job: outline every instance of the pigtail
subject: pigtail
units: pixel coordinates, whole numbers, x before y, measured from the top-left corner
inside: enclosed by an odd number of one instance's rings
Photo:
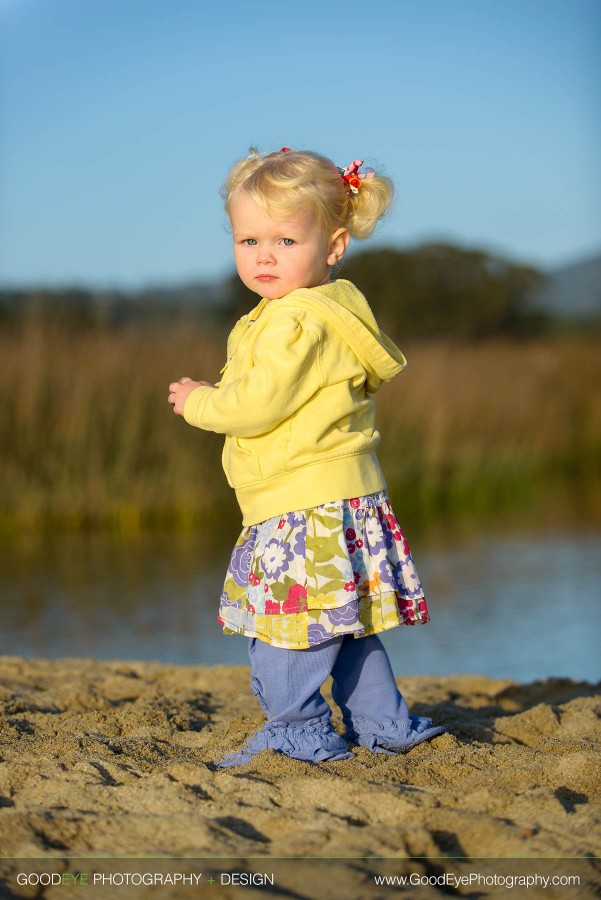
[[[392,181],[386,176],[369,173],[369,177],[362,178],[358,189],[356,193],[349,190],[348,199],[349,211],[347,220],[345,224],[351,236],[357,239],[365,239],[371,235],[379,221],[388,211],[394,195],[394,187]]]

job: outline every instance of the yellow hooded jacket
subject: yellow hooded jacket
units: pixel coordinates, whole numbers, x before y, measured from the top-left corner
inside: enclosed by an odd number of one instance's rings
[[[357,287],[343,279],[314,288],[298,289],[277,300],[263,300],[236,324],[228,339],[227,362],[217,387],[201,386],[192,391],[185,402],[184,417],[189,424],[226,435],[222,463],[229,483],[235,490],[245,525],[255,524],[273,516],[338,500],[362,496],[387,487],[375,451],[380,436],[375,427],[375,407],[372,395],[406,366],[406,359],[392,341],[380,331],[368,303]]]

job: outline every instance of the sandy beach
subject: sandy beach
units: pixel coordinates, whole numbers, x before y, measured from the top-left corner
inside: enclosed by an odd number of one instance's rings
[[[525,685],[477,676],[401,678],[398,682],[413,711],[445,724],[449,732],[400,756],[374,755],[359,747],[353,760],[311,765],[266,750],[243,768],[219,771],[211,763],[233,749],[264,720],[250,689],[246,667],[190,667],[132,662],[52,661],[4,657],[0,659],[0,843],[5,896],[60,896],[10,884],[19,863],[6,857],[55,857],[66,867],[70,857],[138,856],[153,857],[390,857],[403,862],[420,857],[423,872],[428,872],[427,860],[456,857],[578,858],[585,882],[574,896],[595,896],[601,846],[599,686],[557,678]],[[336,890],[322,897],[388,896],[358,891],[353,861],[337,860]],[[290,884],[288,896],[309,896]],[[420,897],[441,895],[425,888]],[[549,889],[544,896],[569,896]],[[456,895],[477,896],[459,888]]]

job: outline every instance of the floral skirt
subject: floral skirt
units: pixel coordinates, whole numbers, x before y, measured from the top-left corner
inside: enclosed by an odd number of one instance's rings
[[[422,624],[430,620],[421,584],[408,545],[385,491],[373,495],[328,503],[314,508],[292,512],[244,528],[233,550],[220,602],[218,620],[227,634],[238,633],[287,649],[304,649],[347,634],[358,638],[397,626]]]

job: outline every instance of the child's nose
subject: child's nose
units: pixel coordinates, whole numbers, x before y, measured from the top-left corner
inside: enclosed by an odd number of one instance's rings
[[[263,246],[259,245],[257,251],[257,260],[259,263],[268,264],[275,262],[275,256],[273,251],[271,247],[264,245]]]

